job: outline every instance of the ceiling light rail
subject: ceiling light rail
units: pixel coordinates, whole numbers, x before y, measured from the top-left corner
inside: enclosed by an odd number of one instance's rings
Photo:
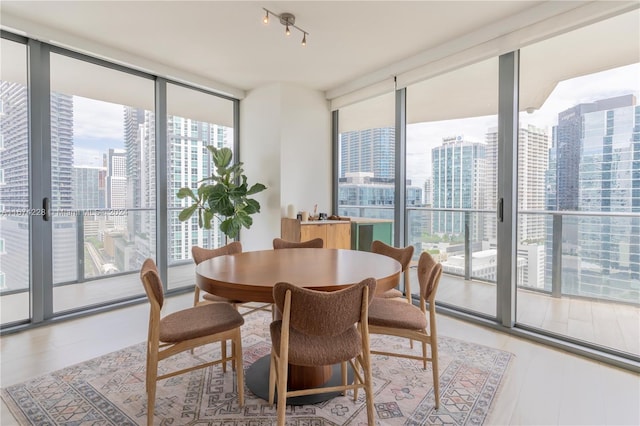
[[[268,24],[270,16],[278,17],[280,23],[285,27],[285,33],[288,37],[291,34],[290,27],[292,27],[303,33],[302,43],[301,41],[302,46],[306,46],[307,41],[307,37],[309,33],[301,28],[295,25],[295,16],[291,13],[286,12],[279,14],[273,12],[265,8],[263,8],[265,15],[263,19],[263,24]]]

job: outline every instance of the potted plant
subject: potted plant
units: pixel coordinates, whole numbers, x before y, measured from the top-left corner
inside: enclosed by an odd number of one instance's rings
[[[177,194],[178,199],[190,198],[194,203],[181,211],[179,215],[179,221],[187,221],[197,210],[199,228],[211,229],[211,219],[218,218],[221,222],[219,228],[229,239],[236,239],[242,226],[249,229],[253,222],[251,215],[260,212],[260,205],[258,201],[248,197],[266,189],[265,185],[257,183],[248,188],[247,178],[244,174],[242,162],[232,164],[232,151],[228,148],[216,148],[212,146],[208,146],[216,171],[209,177],[202,179],[196,193],[190,188],[186,187],[180,188]]]

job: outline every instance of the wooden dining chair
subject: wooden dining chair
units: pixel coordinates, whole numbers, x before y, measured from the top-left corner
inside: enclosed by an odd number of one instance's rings
[[[208,249],[197,246],[192,246],[192,257],[196,265],[200,264],[202,262],[219,256],[235,254],[242,252],[242,243],[235,241],[224,246],[214,249]],[[235,305],[242,302],[229,299],[205,292],[202,292],[202,300],[200,299],[201,293],[200,288],[195,284],[194,301],[194,307],[204,302],[227,302]]]
[[[367,320],[368,306],[375,292],[376,282],[375,278],[367,278],[359,283],[334,292],[326,292],[307,289],[288,283],[278,283],[274,286],[273,295],[276,306],[282,314],[282,319],[271,322],[270,330],[272,343],[269,383],[269,403],[273,405],[275,392],[277,391],[277,425],[285,426],[286,398],[291,397],[329,392],[353,390],[356,401],[358,388],[365,388],[368,424],[374,425],[374,410],[372,377]],[[341,363],[342,383],[338,386],[324,387],[291,391],[287,389],[288,364],[300,366],[323,366]],[[354,384],[347,384],[347,361],[354,372]]]
[[[420,286],[420,303],[418,308],[412,304],[408,306],[404,301],[375,297],[369,308],[368,324],[370,334],[381,334],[408,338],[422,343],[422,356],[384,351],[371,351],[372,354],[409,358],[423,361],[423,368],[427,369],[427,361],[431,361],[432,365],[434,386],[435,404],[436,409],[439,408],[439,400],[438,357],[435,306],[435,298],[442,271],[442,265],[436,262],[429,253],[423,252],[420,257],[418,265],[418,278]],[[430,348],[430,357],[427,352],[427,344]]]
[[[271,311],[271,304],[263,304],[257,307],[250,305],[244,305],[241,301],[229,299],[202,291],[201,293],[199,286],[195,285],[194,300],[194,306],[209,303],[230,303],[237,311],[240,306],[244,307],[242,314],[244,316],[262,310]],[[197,246],[192,246],[192,258],[197,266],[202,262],[219,256],[236,254],[242,252],[242,246],[240,242],[236,241],[215,249],[208,249]],[[222,356],[226,358],[227,347],[226,342],[221,342],[221,348]],[[226,372],[226,361],[223,365],[223,372]],[[202,293],[202,299],[199,297]],[[234,364],[231,368],[235,368]]]
[[[148,395],[147,422],[149,426],[154,423],[154,410],[157,381],[195,370],[230,361],[236,366],[238,402],[239,406],[244,405],[244,385],[241,332],[240,328],[245,320],[230,304],[222,303],[205,304],[178,311],[161,318],[161,312],[164,302],[163,286],[153,259],[146,259],[141,269],[140,277],[151,306],[148,329],[146,367],[146,390]],[[158,362],[184,351],[215,342],[223,342],[227,340],[232,340],[232,357],[221,356],[220,359],[187,367],[158,376]],[[194,362],[199,358],[193,356]]]
[[[378,240],[373,240],[371,247],[371,252],[387,256],[397,260],[401,265],[404,276],[405,295],[403,295],[401,291],[395,288],[376,295],[376,297],[391,298],[400,298],[405,297],[408,303],[412,304],[412,298],[410,280],[410,271],[409,267],[414,251],[414,247],[410,245],[404,248],[398,248],[388,245],[383,242]]]
[[[273,248],[276,249],[299,248],[324,248],[324,242],[322,238],[316,238],[311,240],[300,242],[295,242],[289,241],[279,238],[273,238]]]

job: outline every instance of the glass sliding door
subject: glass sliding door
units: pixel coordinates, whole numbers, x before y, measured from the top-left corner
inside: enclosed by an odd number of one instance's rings
[[[0,42],[1,57],[0,92],[0,301],[1,325],[28,320],[30,316],[30,263],[29,250],[30,232],[29,224],[32,216],[40,212],[30,210],[28,98],[27,87],[27,46],[4,38]]]
[[[640,106],[638,100],[640,89],[640,13],[636,10],[521,49],[521,80],[519,149],[518,250],[526,259],[529,273],[519,285],[517,299],[517,324],[534,328],[567,338],[640,357]],[[566,52],[586,47],[582,55],[566,57]]]
[[[136,273],[146,257],[155,258],[156,244],[155,215],[155,177],[154,81],[56,53],[51,53],[51,199],[53,275],[53,311],[57,313],[144,294]]]
[[[216,248],[226,244],[226,236],[219,231],[219,219],[213,218],[211,230],[199,229],[197,215],[185,222],[181,222],[178,217],[181,210],[191,204],[188,199],[178,199],[176,195],[181,187],[190,187],[196,192],[202,180],[214,173],[213,165],[207,146],[224,147],[234,150],[234,101],[207,93],[174,84],[167,84],[167,126],[168,230],[168,243],[169,289],[194,285],[195,269],[191,254],[191,247],[196,246],[208,248]]]
[[[415,245],[415,261],[424,250],[433,255],[443,266],[443,282],[438,291],[438,302],[494,317],[496,312],[497,235],[496,212],[498,157],[497,141],[498,59],[492,58],[407,87],[407,128],[406,167],[407,171],[406,196],[408,244]],[[412,290],[416,294],[420,287],[413,285]]]

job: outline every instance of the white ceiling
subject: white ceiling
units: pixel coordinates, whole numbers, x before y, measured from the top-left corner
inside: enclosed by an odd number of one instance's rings
[[[538,107],[559,79],[591,72],[600,65],[596,58],[617,54],[617,59],[607,61],[619,65],[638,61],[638,1],[526,1],[522,0],[500,1],[213,1],[21,1],[1,0],[0,5],[0,28],[175,80],[186,82],[242,99],[247,91],[278,82],[294,84],[325,92],[327,99],[348,104],[368,90],[367,97],[393,90],[393,76],[398,76],[398,88],[498,55],[629,10],[634,10],[630,24],[603,28],[592,26],[595,30],[564,45],[575,46],[576,52],[586,44],[594,49],[582,59],[588,62],[588,68],[573,56],[569,70],[561,49],[551,61],[553,49],[546,45],[538,56],[532,55],[526,70],[547,78],[527,100],[527,107]],[[309,33],[307,47],[301,46],[302,34],[293,28],[290,37],[285,36],[283,26],[273,16],[268,25],[263,24],[264,7],[276,13],[290,12],[296,15],[296,24]],[[615,46],[602,46],[603,52],[595,51],[602,34],[617,35],[620,40]],[[547,69],[551,64],[561,69],[552,73]],[[12,67],[3,60],[2,71]]]
[[[322,91],[333,90],[379,70],[389,69],[403,60],[509,19],[544,2],[530,1],[251,1],[4,1],[0,2],[0,23],[4,29],[17,29],[30,36],[143,68],[154,68],[152,64],[164,64],[169,70],[246,91],[275,82],[287,82]],[[310,33],[306,48],[300,45],[302,34],[295,30],[286,38],[282,24],[272,18],[268,25],[262,24],[263,6],[276,13],[289,12],[296,15],[296,24]]]

